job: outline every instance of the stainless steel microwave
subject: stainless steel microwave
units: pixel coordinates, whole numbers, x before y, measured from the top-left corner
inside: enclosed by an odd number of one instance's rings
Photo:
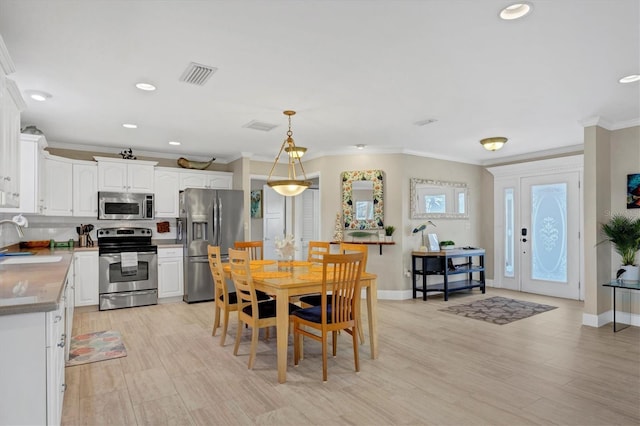
[[[144,193],[100,192],[98,194],[98,219],[117,220],[123,219],[126,220],[137,220],[154,219],[154,194]]]

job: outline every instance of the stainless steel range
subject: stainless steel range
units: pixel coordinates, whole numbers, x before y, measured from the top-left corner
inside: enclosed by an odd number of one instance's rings
[[[158,285],[157,270],[157,246],[151,244],[152,230],[147,228],[104,228],[97,231],[99,254],[99,310],[105,310],[157,304],[157,289]]]

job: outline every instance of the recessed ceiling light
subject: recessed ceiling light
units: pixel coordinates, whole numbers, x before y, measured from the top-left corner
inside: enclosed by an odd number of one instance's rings
[[[156,90],[156,86],[150,83],[140,82],[141,83],[136,83],[136,87],[141,90],[148,91],[152,91]]]
[[[136,129],[138,126],[135,124],[129,123],[125,123],[121,125],[125,128],[132,129]]]
[[[46,92],[33,90],[29,90],[24,92],[32,99],[41,102],[43,102],[53,97],[52,96],[52,95]]]
[[[620,83],[630,83],[638,81],[640,81],[640,75],[635,74],[633,75],[629,75],[624,77],[619,80]]]
[[[503,20],[513,20],[521,18],[530,13],[532,7],[531,4],[522,2],[524,3],[515,3],[502,9],[499,15]]]
[[[176,146],[181,145],[181,142],[175,141],[169,141],[169,144],[172,145]]]
[[[356,148],[360,150],[362,150],[367,146],[364,144],[358,144],[354,146],[356,147]]]

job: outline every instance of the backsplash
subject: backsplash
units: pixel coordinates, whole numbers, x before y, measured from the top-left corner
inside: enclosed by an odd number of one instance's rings
[[[96,231],[101,228],[118,227],[139,227],[150,228],[153,232],[152,239],[176,239],[176,219],[160,218],[153,220],[114,221],[108,220],[98,220],[94,218],[62,217],[57,217],[30,215],[26,215],[30,225],[24,229],[24,237],[20,239],[14,226],[10,225],[0,225],[0,248],[15,244],[21,241],[37,241],[44,240],[67,241],[72,238],[77,244],[78,238],[76,227],[89,224],[95,225],[89,236],[97,243]],[[163,233],[158,233],[156,227],[157,222],[169,222],[169,232]],[[0,219],[10,219],[16,214],[0,214]]]

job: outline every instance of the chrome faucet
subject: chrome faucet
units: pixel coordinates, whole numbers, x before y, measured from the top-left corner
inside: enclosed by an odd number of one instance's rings
[[[0,220],[0,225],[5,223],[9,223],[14,225],[20,238],[24,237],[23,227],[28,227],[28,222],[27,218],[26,218],[20,214],[20,215],[15,216],[10,220],[6,219],[4,220]]]

